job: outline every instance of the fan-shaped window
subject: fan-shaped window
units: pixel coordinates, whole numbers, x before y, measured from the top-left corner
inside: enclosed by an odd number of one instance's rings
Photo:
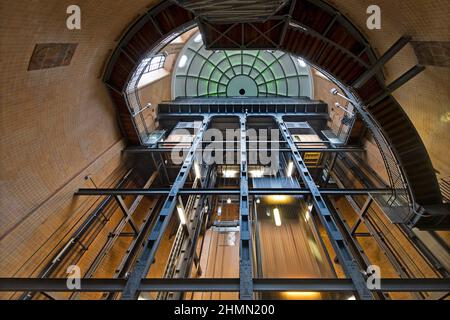
[[[281,51],[265,50],[224,50],[212,51],[205,48],[200,33],[194,35],[180,53],[173,76],[172,87],[173,98],[182,97],[273,97],[277,96],[290,97],[312,97],[312,83],[310,73],[310,69],[303,60]]]

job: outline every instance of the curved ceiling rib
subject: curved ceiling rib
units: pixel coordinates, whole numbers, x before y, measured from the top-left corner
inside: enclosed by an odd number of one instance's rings
[[[173,98],[182,97],[236,97],[240,96],[255,97],[272,97],[276,96],[291,97],[312,97],[312,84],[309,67],[302,61],[284,52],[275,50],[234,50],[230,51],[222,50],[206,50],[200,35],[198,34],[192,37],[180,54],[179,60],[173,73],[172,88]]]
[[[213,26],[196,19],[192,13],[169,1],[165,1],[150,11],[137,22],[124,37],[110,60],[104,79],[118,108],[124,131],[131,144],[137,144],[138,140],[124,96],[127,82],[143,57],[150,52],[158,49],[161,43],[173,38],[181,31],[194,26],[198,23],[208,49],[213,44],[215,48],[282,50],[303,58],[313,65],[331,75],[344,86],[351,89],[354,82],[375,63],[375,57],[367,42],[350,22],[341,14],[323,1],[317,0],[293,0],[291,6],[265,22],[222,24]],[[402,168],[415,202],[421,205],[442,204],[442,197],[430,159],[423,143],[414,126],[402,108],[389,93],[385,98],[373,105],[369,106],[367,110],[381,129],[385,137],[390,143]],[[381,75],[371,77],[360,89],[353,90],[366,105],[376,97],[386,93],[386,87]]]

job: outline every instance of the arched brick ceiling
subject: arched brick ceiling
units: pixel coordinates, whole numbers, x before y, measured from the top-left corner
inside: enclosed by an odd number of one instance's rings
[[[332,75],[344,85],[348,87],[375,62],[376,58],[368,42],[346,18],[334,9],[321,1],[305,0],[297,0],[294,7],[287,7],[274,18],[262,23],[235,23],[216,25],[200,20],[200,29],[207,47],[218,49],[224,48],[244,49],[281,49],[304,58],[312,64]],[[111,89],[112,96],[117,106],[127,135],[131,143],[137,143],[136,135],[122,94],[129,78],[143,56],[176,33],[193,26],[196,22],[194,14],[170,2],[164,2],[151,11],[132,27],[112,57],[104,80]],[[404,168],[406,178],[411,189],[415,201],[422,205],[441,203],[442,199],[437,181],[430,159],[421,139],[409,118],[394,98],[389,94],[368,109],[372,116],[383,129],[385,136],[397,154],[397,158]],[[385,92],[386,86],[381,76],[377,74],[355,92],[363,102],[367,103]],[[293,20],[286,20],[289,14]]]

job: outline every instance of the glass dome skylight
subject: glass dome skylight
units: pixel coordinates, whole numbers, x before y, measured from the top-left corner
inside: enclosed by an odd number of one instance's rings
[[[182,97],[273,97],[277,96],[288,97],[312,97],[313,89],[310,73],[310,69],[302,60],[281,51],[257,50],[222,50],[214,51],[206,50],[199,33],[193,36],[180,53],[173,75],[172,86],[173,98]]]

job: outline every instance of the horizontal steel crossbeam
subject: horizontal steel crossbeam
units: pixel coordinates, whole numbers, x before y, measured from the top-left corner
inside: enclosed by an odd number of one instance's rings
[[[277,122],[280,130],[284,138],[291,148],[293,161],[304,183],[311,192],[311,198],[319,218],[325,229],[341,266],[345,274],[352,279],[354,285],[359,297],[364,300],[370,300],[373,298],[365,283],[365,278],[358,268],[355,261],[352,256],[348,246],[338,228],[325,202],[323,195],[314,181],[301,155],[287,126],[282,117],[278,117]]]
[[[23,292],[28,291],[39,292],[121,292],[125,287],[127,279],[81,279],[81,288],[72,290],[68,289],[66,279],[42,279],[20,278],[0,278],[0,292]],[[239,278],[213,279],[202,278],[200,279],[143,279],[139,285],[138,290],[143,292],[162,291],[185,291],[208,292],[239,292]],[[355,289],[350,279],[324,279],[253,279],[254,291],[265,292],[290,291],[325,292],[347,292],[354,291]],[[381,279],[381,288],[371,291],[394,292],[446,292],[450,291],[450,279],[424,279]]]
[[[161,153],[168,152],[166,153],[175,152],[186,152],[190,149],[177,147],[173,148],[152,148],[134,147],[130,147],[124,150],[125,153],[135,154],[146,153]],[[318,152],[322,153],[349,152],[363,152],[366,150],[359,148],[299,148],[299,152]],[[257,149],[247,149],[247,152],[291,152],[290,148],[267,149],[259,148]],[[236,152],[240,151],[240,148],[229,148],[225,149],[215,148],[211,150],[218,152]],[[211,144],[215,144],[212,141]]]
[[[127,300],[132,300],[137,298],[139,294],[139,286],[141,282],[147,275],[153,263],[156,252],[162,240],[164,232],[168,226],[174,210],[178,201],[179,191],[184,185],[188,177],[188,173],[193,167],[195,156],[195,152],[199,145],[205,131],[211,118],[205,117],[201,127],[198,131],[190,149],[190,151],[183,164],[160,212],[155,224],[147,238],[146,242],[138,260],[133,270],[127,280],[126,286],[122,294],[122,299]]]
[[[125,196],[135,196],[142,195],[146,196],[159,195],[166,195],[170,193],[170,189],[79,189],[75,195],[80,196],[100,196],[104,195]],[[334,196],[355,195],[380,194],[391,194],[393,190],[380,188],[382,189],[320,189],[320,193],[324,195]],[[311,194],[311,191],[307,189],[291,189],[287,188],[279,189],[272,188],[264,189],[250,189],[248,191],[249,195],[285,195],[298,196]],[[240,189],[197,189],[183,188],[178,191],[178,195],[240,195]],[[397,190],[397,193],[402,191]]]

